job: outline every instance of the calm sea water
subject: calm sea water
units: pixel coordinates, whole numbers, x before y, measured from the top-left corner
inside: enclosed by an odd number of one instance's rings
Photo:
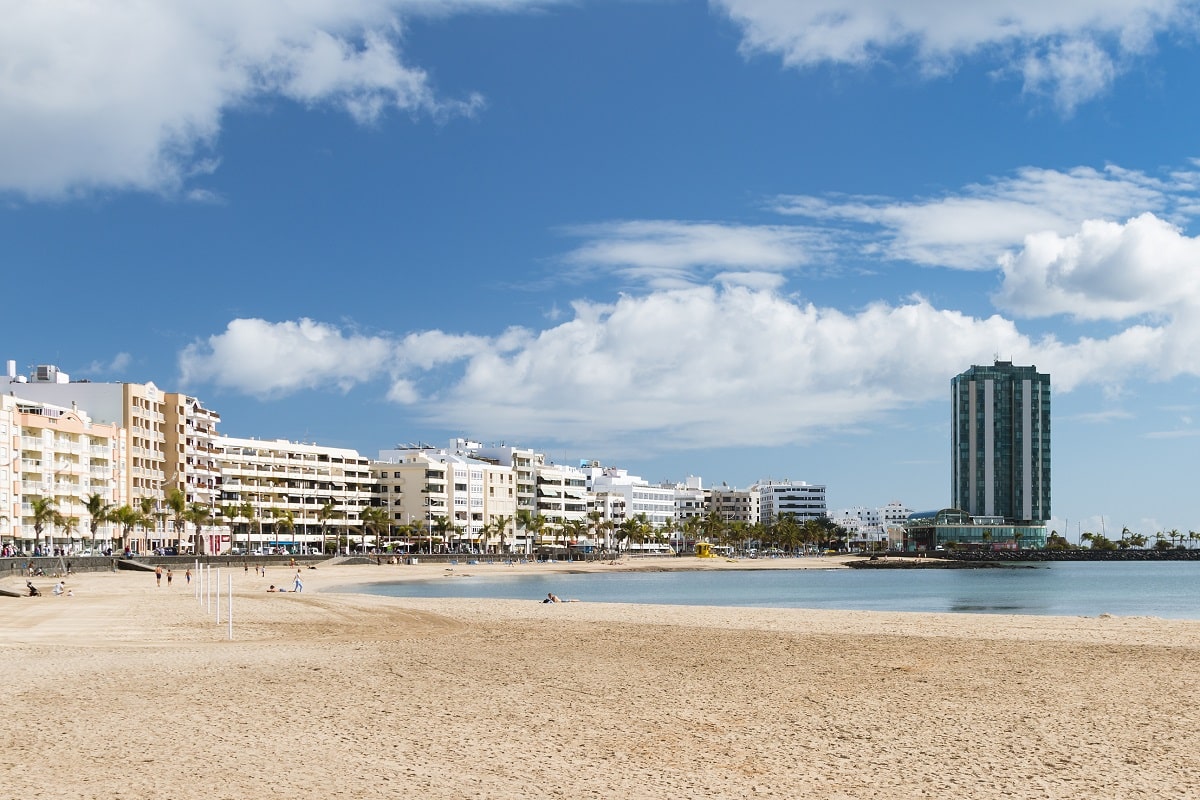
[[[921,570],[744,570],[574,574],[505,575],[503,565],[482,565],[456,568],[470,576],[373,584],[355,590],[387,596],[489,598],[541,600],[548,592],[582,601],[754,607],[1094,616],[1103,614],[1200,620],[1200,562],[1120,563],[1067,562],[1008,569]]]

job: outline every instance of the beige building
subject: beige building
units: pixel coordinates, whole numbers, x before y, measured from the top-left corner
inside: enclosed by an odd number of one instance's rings
[[[68,375],[51,365],[38,365],[28,378],[16,375],[14,362],[8,361],[9,390],[25,399],[85,411],[94,424],[118,425],[124,437],[126,466],[122,476],[122,494],[126,502],[135,508],[141,507],[143,500],[154,506],[160,506],[168,480],[165,428],[165,394],[152,383],[107,383],[70,380]],[[149,539],[165,539],[165,535],[161,531],[150,533]]]
[[[119,425],[94,423],[82,410],[6,395],[0,398],[0,527],[0,546],[26,552],[38,551],[68,555],[114,545],[120,533],[112,523],[99,520],[94,531],[88,508],[89,497],[96,496],[104,506],[115,507],[126,503],[125,449],[127,440]],[[40,534],[36,531],[35,505],[48,500],[57,520],[45,520]]]
[[[515,522],[518,502],[516,472],[512,467],[447,449],[417,447],[381,451],[370,467],[378,488],[376,504],[387,508],[394,530],[414,551],[463,550],[498,553],[519,552]]]

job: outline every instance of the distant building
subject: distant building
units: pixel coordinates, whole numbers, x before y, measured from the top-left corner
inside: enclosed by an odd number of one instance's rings
[[[826,487],[822,485],[815,485],[800,481],[760,481],[753,489],[759,497],[759,519],[763,525],[770,526],[783,514],[790,514],[800,525],[810,520],[827,518],[826,495]]]
[[[1011,524],[1043,523],[1051,517],[1050,379],[1048,374],[1038,372],[1034,366],[1015,366],[1010,362],[997,360],[993,366],[974,366],[952,379],[952,506],[974,517],[1003,519]]]

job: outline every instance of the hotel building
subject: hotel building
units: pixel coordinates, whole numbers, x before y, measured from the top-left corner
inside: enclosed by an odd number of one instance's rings
[[[952,414],[952,506],[975,518],[1001,519],[1011,524],[1044,522],[1050,518],[1051,498],[1050,377],[1031,366],[1016,366],[1006,361],[997,361],[991,366],[974,366],[951,380]]]

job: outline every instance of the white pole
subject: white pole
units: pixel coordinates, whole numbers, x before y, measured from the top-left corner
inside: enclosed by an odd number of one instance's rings
[[[220,569],[218,566],[216,573],[216,583],[215,587],[216,591],[215,614],[215,621],[219,626],[220,620]]]
[[[200,593],[199,563],[198,558],[194,560],[193,574],[197,577],[191,588],[196,599],[199,601]]]
[[[207,576],[206,583],[207,592],[206,601],[206,610],[211,613],[212,609],[212,565],[206,565]]]
[[[228,578],[228,638],[233,641],[233,627],[232,574]]]

